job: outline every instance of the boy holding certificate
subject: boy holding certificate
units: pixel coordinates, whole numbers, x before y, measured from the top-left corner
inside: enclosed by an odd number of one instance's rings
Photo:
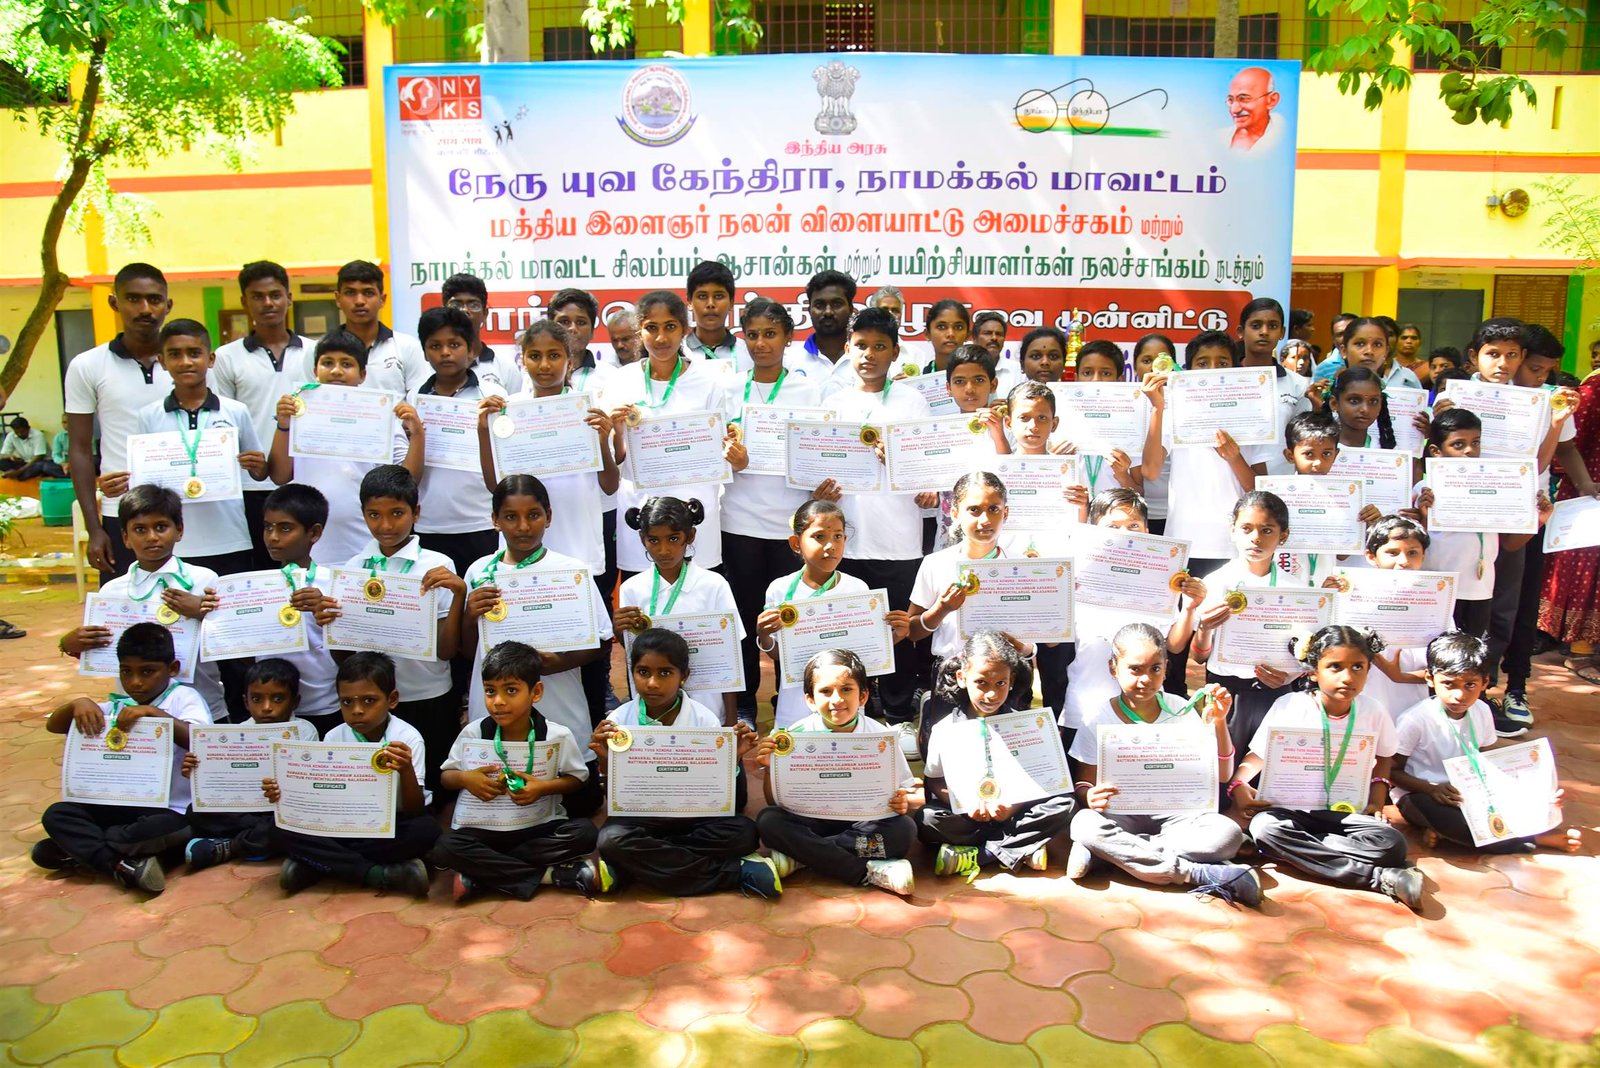
[[[601,868],[587,862],[597,843],[597,830],[589,819],[568,818],[561,799],[577,790],[590,776],[582,751],[569,729],[544,717],[535,705],[543,696],[540,654],[526,644],[508,641],[497,646],[482,661],[481,684],[488,715],[464,727],[443,765],[443,786],[462,791],[451,830],[441,837],[432,854],[434,865],[455,871],[453,895],[457,903],[481,892],[493,891],[521,900],[530,900],[541,885],[556,885],[592,896],[607,889],[600,879]],[[514,761],[512,746],[527,747],[524,758]],[[493,762],[484,763],[485,743],[492,744]]]
[[[758,814],[757,828],[781,879],[801,867],[810,866],[823,874],[853,886],[871,885],[907,897],[914,891],[914,874],[906,855],[916,836],[916,825],[909,813],[923,804],[922,788],[886,727],[862,714],[869,692],[869,679],[860,658],[847,650],[828,650],[810,658],[803,675],[805,699],[813,714],[759,742],[755,762],[768,773],[763,783],[768,806]],[[891,746],[897,787],[882,803],[891,815],[860,821],[814,818],[795,814],[779,806],[773,790],[772,761],[786,759],[801,738],[830,734],[882,734]]]
[[[1373,703],[1358,703],[1374,655],[1383,645],[1375,636],[1349,627],[1327,626],[1300,642],[1297,654],[1307,668],[1313,690],[1284,695],[1272,707],[1251,739],[1248,752],[1226,787],[1229,798],[1250,818],[1249,831],[1261,853],[1336,885],[1377,890],[1417,911],[1422,907],[1423,874],[1408,862],[1406,838],[1381,817],[1391,784],[1388,774],[1397,745],[1397,732],[1388,711]],[[1322,741],[1321,750],[1304,763],[1284,758],[1269,773],[1289,780],[1276,789],[1316,796],[1293,806],[1260,800],[1250,782],[1266,767],[1275,731]],[[1368,743],[1373,745],[1370,782],[1346,781],[1349,766],[1362,768]],[[1304,789],[1307,774],[1317,780],[1308,792]],[[1356,732],[1363,736],[1362,746],[1350,745]]]
[[[340,566],[368,537],[362,510],[350,491],[374,465],[366,462],[325,457],[292,457],[289,452],[290,424],[305,409],[303,394],[319,388],[359,388],[365,383],[368,365],[368,348],[359,338],[345,330],[333,330],[316,344],[314,369],[317,380],[277,400],[275,432],[269,456],[269,475],[279,487],[295,481],[318,489],[329,503],[329,517],[316,548],[316,562],[328,566]],[[404,465],[416,479],[422,476],[425,456],[425,431],[411,404],[397,403],[392,412],[400,427],[393,437],[391,451],[392,462]]]
[[[393,714],[400,703],[393,660],[379,652],[357,652],[339,665],[337,683],[343,723],[325,735],[324,742],[375,745],[371,765],[379,775],[397,775],[397,814],[393,838],[370,838],[315,835],[275,828],[279,848],[286,855],[278,882],[286,894],[298,893],[328,875],[348,883],[384,890],[395,890],[426,898],[430,883],[424,860],[439,837],[439,826],[427,809],[432,797],[423,783],[421,768],[426,759],[426,744],[416,729]],[[263,795],[275,806],[282,800],[278,782],[270,777],[263,779]]]
[[[273,817],[270,811],[248,812],[197,812],[190,808],[187,819],[194,836],[185,847],[185,858],[193,872],[233,859],[264,860],[278,853],[273,833]],[[322,735],[312,722],[294,716],[300,705],[300,673],[287,659],[273,657],[259,660],[251,665],[245,678],[245,700],[252,724],[284,725],[296,740],[316,742]],[[200,758],[191,750],[183,758],[182,775],[190,780],[203,767]],[[266,763],[270,768],[270,752]]]
[[[307,637],[307,651],[279,655],[299,672],[297,714],[314,725],[320,735],[342,723],[335,683],[336,665],[327,648],[323,629],[316,617],[318,612],[331,603],[327,595],[332,586],[332,568],[318,566],[312,559],[312,551],[321,536],[329,514],[329,503],[317,489],[294,482],[271,491],[263,505],[263,541],[272,561],[280,566],[290,607],[297,611]]]
[[[181,618],[200,620],[217,606],[214,570],[182,561],[173,550],[184,534],[183,506],[176,492],[152,485],[136,486],[121,497],[118,504],[119,532],[136,559],[126,573],[102,585],[101,595],[157,604],[155,620],[169,627]],[[217,721],[226,721],[228,716],[217,662],[205,662],[194,665],[194,687]],[[79,659],[86,650],[109,647],[114,639],[108,627],[80,626],[62,637],[58,648],[68,655]]]
[[[188,747],[190,725],[212,723],[210,712],[195,692],[175,681],[179,672],[171,632],[157,623],[139,623],[128,628],[116,642],[122,692],[102,704],[80,697],[57,708],[46,723],[52,733],[68,735],[68,747],[96,746],[117,754],[129,749],[127,774],[133,774],[134,761],[154,759],[142,753],[141,738],[171,729],[170,739],[160,739],[171,751],[170,770],[150,769],[170,782],[162,805],[117,800],[117,773],[101,773],[94,784],[63,782],[63,794],[85,796],[85,801],[61,800],[48,807],[40,819],[47,837],[33,845],[32,861],[42,869],[61,870],[82,867],[112,876],[119,885],[159,895],[166,885],[159,854],[187,843],[191,833],[184,815],[191,798],[187,779],[181,774],[182,750]],[[70,756],[62,775],[67,776],[74,762]]]
[[[173,390],[163,399],[140,410],[138,435],[176,432],[189,456],[190,470],[183,492],[187,499],[183,539],[178,546],[188,560],[226,576],[252,567],[251,542],[242,497],[193,501],[206,493],[204,481],[198,476],[197,455],[205,432],[231,428],[236,435],[238,466],[258,480],[266,475],[267,465],[248,407],[238,401],[219,396],[208,388],[207,377],[215,360],[207,327],[191,319],[170,320],[160,331],[162,365],[173,382]]]

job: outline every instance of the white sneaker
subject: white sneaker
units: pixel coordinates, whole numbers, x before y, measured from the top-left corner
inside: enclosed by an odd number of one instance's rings
[[[867,861],[867,880],[868,884],[902,896],[910,896],[914,889],[914,871],[910,861],[903,859]]]
[[[1047,846],[1042,845],[1027,857],[1025,865],[1032,870],[1043,871],[1047,869],[1048,861]]]
[[[787,878],[794,872],[805,866],[788,855],[775,850],[769,850],[769,857],[780,879]]]
[[[908,722],[896,725],[894,729],[903,755],[909,760],[920,758],[921,754],[918,742],[918,733],[916,725]]]
[[[1071,845],[1066,866],[1066,876],[1069,880],[1078,881],[1086,877],[1093,864],[1094,856],[1086,846],[1075,841]]]

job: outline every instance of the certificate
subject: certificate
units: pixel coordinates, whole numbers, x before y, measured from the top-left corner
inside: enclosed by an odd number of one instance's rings
[[[893,379],[900,388],[910,388],[923,396],[932,414],[938,416],[956,414],[960,409],[949,392],[947,378],[944,372],[935,371],[926,373],[919,373],[908,377]]]
[[[1395,450],[1413,457],[1420,457],[1425,453],[1426,436],[1415,427],[1414,418],[1417,413],[1430,411],[1428,390],[1418,388],[1391,385],[1383,387],[1396,440]],[[1340,446],[1341,455],[1347,447]]]
[[[960,477],[971,469],[980,454],[974,447],[979,441],[989,441],[987,424],[975,433],[970,426],[972,416],[958,414],[939,418],[910,420],[889,424],[885,429],[885,459],[889,492],[909,494],[926,491],[949,491]]]
[[[1533,460],[1494,460],[1429,457],[1425,460],[1427,484],[1433,491],[1433,504],[1428,516],[1428,528],[1434,531],[1458,531],[1488,533],[1532,533],[1538,530],[1538,501],[1539,477]]]
[[[1446,759],[1443,764],[1449,781],[1462,796],[1461,810],[1477,846],[1541,834],[1560,824],[1563,813],[1553,802],[1559,781],[1549,738],[1490,749],[1477,754],[1481,779],[1466,755]]]
[[[734,815],[737,737],[731,729],[626,726],[631,739],[628,749],[608,751],[607,790],[607,816],[685,818]]]
[[[1256,490],[1274,493],[1284,501],[1289,511],[1289,533],[1283,548],[1292,553],[1361,553],[1364,549],[1366,528],[1359,517],[1364,505],[1364,480],[1302,475],[1261,476],[1256,479]]]
[[[127,446],[131,485],[154,484],[174,491],[185,501],[190,503],[242,499],[241,468],[239,463],[240,443],[237,429],[231,427],[199,429],[195,455],[191,458],[182,433],[175,431],[131,435]],[[195,436],[190,434],[189,441],[195,444]]]
[[[1011,806],[1063,793],[1072,788],[1072,779],[1052,710],[1030,709],[966,721],[956,725],[956,736],[942,754],[943,768],[953,810],[969,814],[980,802],[978,790],[992,763],[992,776],[999,788],[999,802]],[[990,733],[987,743],[982,729],[986,722]]]
[[[1327,478],[1360,479],[1364,487],[1364,504],[1376,506],[1385,517],[1412,507],[1411,498],[1414,459],[1410,453],[1394,449],[1367,448],[1340,446]]]
[[[171,783],[173,751],[172,720],[155,717],[137,719],[127,731],[127,743],[121,750],[111,750],[106,743],[106,731],[95,737],[84,736],[74,724],[68,730],[61,775],[61,796],[63,801],[97,804],[158,808],[167,808]]]
[[[519,805],[507,794],[499,794],[491,801],[483,802],[466,789],[458,795],[451,825],[452,829],[467,827],[499,831],[516,830],[537,825],[554,817],[560,800],[558,795],[546,794],[530,805]],[[506,765],[530,779],[549,780],[555,778],[560,747],[559,742],[502,742],[507,757],[503,763],[496,752],[493,740],[466,741],[463,748],[465,765],[471,769],[494,765],[503,775]],[[531,771],[527,772],[530,744],[536,747]]]
[[[984,629],[1000,630],[1018,639],[1051,643],[1074,641],[1073,559],[1037,558],[974,560],[961,564],[960,577],[975,572],[979,581],[978,591],[968,594],[957,613],[957,630],[962,638]]]
[[[1174,588],[1175,577],[1187,572],[1189,542],[1102,527],[1082,527],[1075,534],[1074,604],[1091,605],[1168,619],[1176,613],[1178,593]]]
[[[794,734],[795,748],[787,755],[772,754],[769,773],[775,805],[798,815],[816,819],[860,821],[884,818],[892,814],[887,803],[899,786],[897,768],[898,745],[894,736],[886,732],[842,733],[831,732]]]
[[[600,647],[599,627],[587,569],[571,569],[540,571],[530,570],[519,571],[502,566],[496,575],[494,584],[505,607],[505,616],[497,622],[485,615],[478,618],[479,642],[485,653],[505,640],[522,642],[541,652],[558,652]]]
[[[1295,656],[1293,650],[1298,641],[1332,622],[1333,591],[1312,589],[1287,589],[1262,586],[1241,588],[1246,602],[1244,609],[1231,615],[1217,631],[1213,653],[1219,664],[1225,664],[1244,675],[1252,677],[1257,664],[1298,675],[1304,673],[1304,666]]]
[[[857,654],[871,676],[888,674],[894,671],[893,635],[885,619],[889,608],[886,590],[878,589],[866,593],[801,598],[792,603],[796,611],[794,623],[777,631],[778,669],[781,686],[802,684],[805,665],[816,653],[829,649],[847,649]]]
[[[1367,808],[1372,773],[1376,757],[1376,736],[1369,732],[1352,731],[1348,748],[1330,789],[1325,776],[1325,768],[1338,757],[1343,746],[1345,722],[1330,722],[1328,738],[1330,752],[1324,749],[1322,727],[1270,730],[1257,795],[1260,800],[1280,807],[1310,811],[1329,810],[1335,805],[1350,805],[1357,814]]]
[[[414,406],[425,429],[425,464],[429,467],[462,471],[476,474],[481,471],[478,426],[478,400],[425,394],[416,396]]]
[[[1446,383],[1444,395],[1456,405],[1477,414],[1482,424],[1480,456],[1484,458],[1534,459],[1551,427],[1550,392],[1540,388],[1529,388],[1470,380],[1453,380]]]
[[[1225,430],[1240,445],[1274,444],[1281,440],[1282,430],[1276,384],[1272,370],[1252,367],[1199,371],[1186,371],[1168,376],[1166,380],[1168,419],[1173,447],[1216,447],[1216,431]]]
[[[511,396],[500,416],[512,419],[510,433],[504,436],[494,432],[495,417],[491,417],[490,438],[496,478],[501,479],[510,474],[534,472],[544,478],[567,474],[601,471],[603,467],[599,436],[585,421],[594,402],[587,393],[569,393],[540,399],[530,393]]]
[[[1097,782],[1118,788],[1106,811],[1112,814],[1161,815],[1218,810],[1219,792],[1216,733],[1196,717],[1187,721],[1151,725],[1109,724],[1099,726],[1097,738]]]
[[[758,405],[751,404],[744,407],[740,422],[749,462],[743,473],[782,476],[786,473],[785,454],[785,438],[787,423],[791,421],[825,422],[832,418],[831,410],[819,408]]]
[[[401,659],[436,660],[437,628],[437,589],[421,592],[421,578],[381,573],[376,582],[366,570],[334,568],[328,596],[340,603],[341,615],[324,628],[325,646],[331,650],[375,650]]]
[[[192,775],[193,805],[195,812],[269,812],[273,807],[262,792],[262,780],[274,776],[273,743],[293,743],[302,739],[295,725],[284,723],[251,723],[238,724],[194,725],[190,727],[190,750],[200,761]]]
[[[1544,551],[1548,553],[1600,546],[1600,499],[1584,497],[1563,500],[1556,503],[1552,514],[1545,527]]]
[[[385,391],[357,387],[321,386],[314,389],[305,389],[298,396],[306,410],[290,420],[289,452],[291,456],[342,459],[378,464],[392,461],[394,446],[394,414],[395,396]]]
[[[811,491],[828,479],[834,480],[842,491],[849,493],[881,493],[886,485],[886,470],[871,439],[876,435],[881,439],[882,427],[870,428],[874,434],[867,434],[868,427],[862,424],[833,422],[791,421],[786,425],[785,456],[786,486]]]
[[[201,661],[209,661],[253,657],[259,658],[308,651],[305,614],[288,606],[291,592],[284,575],[277,570],[245,572],[219,577],[214,583],[220,606],[208,614],[201,623]]]
[[[680,634],[689,646],[691,669],[688,686],[691,690],[716,692],[743,691],[745,684],[737,615],[730,612],[655,616],[651,621],[651,627],[670,630]],[[630,651],[635,635],[631,632],[624,632],[625,652]]]
[[[721,414],[709,410],[658,416],[645,416],[635,425],[627,427],[626,438],[627,461],[630,479],[639,491],[732,481],[732,470],[724,456],[725,425]]]
[[[1364,568],[1354,568],[1341,573],[1350,588],[1336,593],[1333,621],[1338,624],[1352,626],[1377,633],[1389,647],[1423,647],[1444,631],[1454,629],[1453,614],[1457,593],[1458,576],[1454,573]]]
[[[1051,382],[1050,387],[1056,398],[1059,426],[1055,435],[1072,443],[1080,453],[1091,453],[1109,456],[1114,449],[1122,449],[1136,465],[1142,459],[1151,408],[1136,382]]]
[[[319,837],[394,838],[400,772],[375,770],[372,761],[379,748],[370,744],[299,741],[273,743],[273,775],[281,795],[275,809],[275,823],[279,828]]]
[[[120,669],[115,647],[122,634],[128,627],[141,622],[160,622],[157,615],[163,604],[157,591],[144,601],[98,593],[87,593],[82,626],[100,626],[110,629],[110,644],[101,648],[86,650],[79,659],[78,674],[97,677],[119,677]],[[180,665],[178,681],[192,685],[199,660],[202,621],[181,616],[171,624],[164,624],[173,636],[176,656]]]
[[[1006,487],[1008,512],[1004,528],[1009,532],[1040,533],[1058,533],[1077,524],[1076,506],[1069,505],[1064,496],[1065,487],[1082,483],[1081,458],[1077,456],[1031,456],[1011,455],[994,457],[986,462],[986,468],[996,474]]]

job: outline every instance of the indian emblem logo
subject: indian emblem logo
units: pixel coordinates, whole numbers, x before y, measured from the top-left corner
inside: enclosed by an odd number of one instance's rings
[[[640,144],[652,147],[662,147],[675,143],[686,135],[695,122],[688,83],[674,68],[656,64],[641,68],[628,79],[622,92],[622,113],[617,120],[626,135]]]
[[[813,69],[812,75],[823,106],[814,120],[814,128],[823,135],[842,136],[853,133],[857,127],[857,120],[849,108],[860,73],[858,69],[836,60]]]

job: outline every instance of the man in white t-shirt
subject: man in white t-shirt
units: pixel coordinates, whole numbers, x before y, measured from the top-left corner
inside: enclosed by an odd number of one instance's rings
[[[346,264],[339,270],[336,283],[336,302],[344,318],[345,328],[369,347],[364,388],[386,390],[401,399],[422,384],[431,374],[417,338],[397,333],[381,321],[380,316],[385,302],[384,277],[380,267],[368,261],[356,260]]]

